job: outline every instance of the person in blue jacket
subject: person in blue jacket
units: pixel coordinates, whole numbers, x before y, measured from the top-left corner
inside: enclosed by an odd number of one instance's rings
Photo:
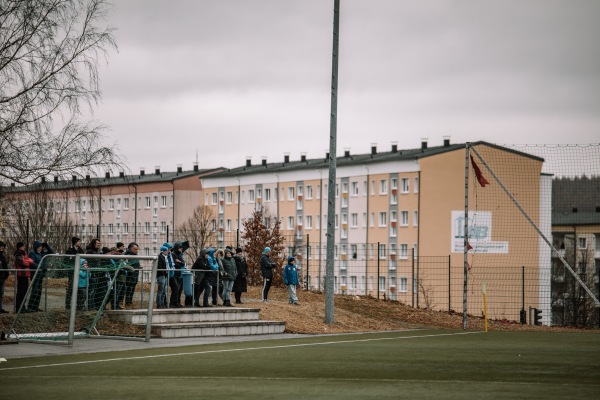
[[[77,302],[77,310],[83,310],[85,306],[86,296],[88,284],[88,264],[86,259],[80,259],[80,268],[78,281]]]
[[[298,275],[294,257],[288,257],[288,262],[283,271],[284,284],[288,287],[289,295],[289,303],[292,304],[299,305],[298,299],[296,293],[296,288],[298,284]]]
[[[210,270],[218,272],[210,272],[210,283],[212,288],[211,292],[212,300],[212,305],[217,305],[217,303],[219,288],[218,276],[219,266],[218,262],[215,256],[216,249],[211,247],[208,251],[207,261]]]

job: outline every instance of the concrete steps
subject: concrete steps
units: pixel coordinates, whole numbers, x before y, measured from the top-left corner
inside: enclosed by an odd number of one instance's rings
[[[216,306],[208,308],[187,308],[159,309],[153,310],[152,321],[152,332],[164,338],[200,337],[205,336],[229,336],[283,333],[285,329],[285,321],[267,321],[259,319],[259,308],[223,307]],[[145,325],[147,320],[147,310],[139,309],[132,310],[122,310],[106,311],[106,313],[125,322],[138,325]]]

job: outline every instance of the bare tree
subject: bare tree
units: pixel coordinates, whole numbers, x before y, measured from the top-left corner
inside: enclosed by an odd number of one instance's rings
[[[43,176],[51,174],[62,176],[75,173],[82,174],[99,168],[110,169],[123,164],[114,146],[106,146],[102,144],[104,126],[97,122],[82,121],[83,109],[91,111],[100,98],[98,64],[100,57],[106,57],[108,50],[116,48],[112,28],[102,25],[110,6],[105,0],[0,0],[0,181],[28,184]]]
[[[194,211],[191,217],[177,228],[175,234],[182,239],[188,240],[190,247],[188,251],[194,261],[199,255],[202,248],[209,244],[212,238],[216,236],[216,231],[212,230],[211,224],[215,217],[213,209],[207,206],[198,206]]]
[[[12,244],[29,239],[30,244],[35,240],[49,243],[56,251],[62,252],[71,244],[70,240],[76,230],[72,221],[68,218],[68,214],[59,209],[55,200],[44,190],[40,188],[40,190],[23,193],[19,196],[11,196],[4,199],[3,204],[6,213],[5,220],[7,235],[13,238]]]

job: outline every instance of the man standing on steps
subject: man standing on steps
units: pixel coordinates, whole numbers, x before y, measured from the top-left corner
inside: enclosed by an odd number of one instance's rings
[[[268,293],[272,282],[273,276],[273,269],[277,267],[275,263],[270,259],[271,251],[270,247],[265,247],[262,255],[260,259],[261,273],[263,278],[263,282],[262,297],[263,302],[268,302]]]

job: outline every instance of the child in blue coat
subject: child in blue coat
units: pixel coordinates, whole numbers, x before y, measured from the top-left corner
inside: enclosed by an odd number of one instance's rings
[[[289,303],[292,304],[299,305],[298,299],[296,293],[296,287],[298,284],[298,277],[297,268],[295,264],[295,259],[292,257],[288,257],[288,263],[285,267],[283,272],[284,282],[288,288],[289,294]]]
[[[77,306],[77,310],[83,310],[85,306],[86,295],[88,283],[88,264],[86,259],[80,259],[80,267],[78,283]]]

